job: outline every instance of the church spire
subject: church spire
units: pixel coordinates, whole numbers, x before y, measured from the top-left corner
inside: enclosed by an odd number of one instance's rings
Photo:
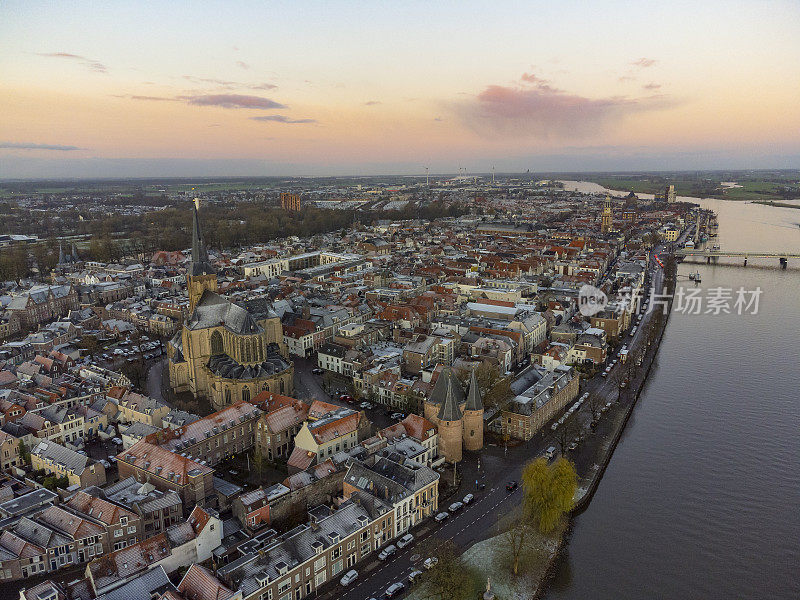
[[[191,276],[210,274],[216,273],[211,265],[207,253],[202,236],[202,232],[199,219],[199,198],[194,198],[193,217],[192,255],[190,273]]]
[[[195,199],[193,211],[192,257],[187,276],[187,284],[189,299],[190,311],[193,311],[207,289],[216,293],[218,284],[216,272],[211,264],[203,241],[199,218],[199,199]]]

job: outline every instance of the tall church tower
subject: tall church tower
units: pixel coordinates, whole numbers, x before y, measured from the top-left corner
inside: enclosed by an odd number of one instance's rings
[[[603,209],[601,227],[601,233],[608,233],[611,231],[613,222],[612,207],[610,195],[607,194],[604,202]]]
[[[203,241],[199,218],[199,198],[194,198],[193,217],[192,259],[187,274],[187,285],[191,314],[206,289],[216,292],[218,288],[217,275],[211,264]]]

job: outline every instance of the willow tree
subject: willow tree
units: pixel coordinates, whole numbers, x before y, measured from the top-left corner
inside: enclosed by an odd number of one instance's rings
[[[523,502],[524,510],[537,525],[540,532],[544,534],[551,533],[560,522],[562,518],[574,505],[574,496],[577,486],[577,475],[572,463],[561,457],[550,466],[543,457],[527,463],[522,472]]]

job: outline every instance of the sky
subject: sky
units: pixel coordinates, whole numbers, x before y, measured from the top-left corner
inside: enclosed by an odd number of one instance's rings
[[[0,178],[402,174],[503,172],[777,168],[800,168],[800,1],[561,1],[321,2],[169,1],[46,2],[7,0],[0,3]]]

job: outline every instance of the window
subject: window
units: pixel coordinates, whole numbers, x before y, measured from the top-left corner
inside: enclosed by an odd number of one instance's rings
[[[221,335],[219,331],[214,331],[211,336],[210,342],[211,344],[211,355],[224,354],[223,340]]]
[[[248,387],[244,387],[242,391],[242,400],[246,402],[250,400],[251,396],[250,395],[250,391]]]

